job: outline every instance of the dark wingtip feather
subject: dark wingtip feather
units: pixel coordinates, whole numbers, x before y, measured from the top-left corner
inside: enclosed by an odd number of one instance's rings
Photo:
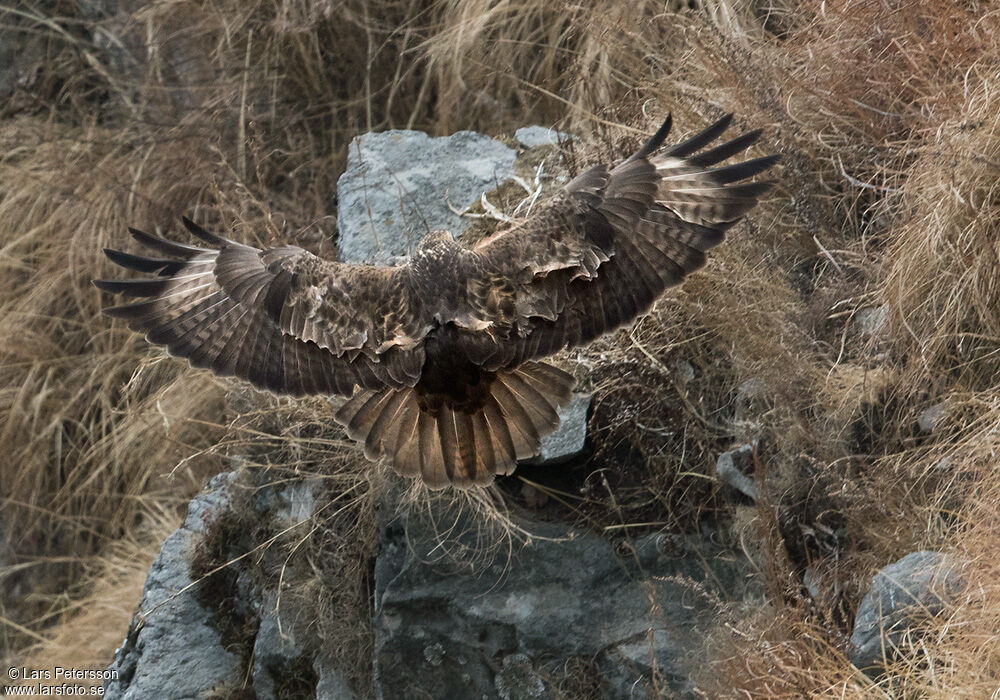
[[[208,251],[199,247],[174,242],[130,227],[128,230],[135,240],[146,247],[168,255],[176,255],[187,259],[194,256]]]
[[[158,278],[156,279],[118,280],[93,280],[92,283],[101,290],[116,294],[121,294],[132,297],[144,297],[153,296],[162,292],[172,280],[168,279]]]
[[[724,161],[732,156],[745,150],[758,141],[763,132],[763,129],[755,129],[712,149],[690,157],[690,163],[701,166],[708,166]]]
[[[102,308],[102,313],[106,316],[117,319],[132,320],[139,312],[148,310],[149,301],[145,301],[136,303],[126,304]]]
[[[672,127],[672,114],[668,114],[666,118],[655,134],[646,142],[644,146],[637,151],[633,158],[640,158],[648,156],[657,150],[662,144],[668,135]]]
[[[94,279],[90,281],[94,286],[103,291],[107,291],[113,293],[117,293],[113,286],[114,283],[119,281],[117,280],[108,280]]]
[[[721,168],[711,171],[714,180],[720,183],[727,184],[748,178],[761,173],[771,168],[779,159],[779,155],[772,155],[750,160]]]
[[[210,245],[220,248],[228,244],[233,244],[230,240],[208,231],[183,215],[182,222],[189,232],[201,240]]]
[[[727,129],[731,122],[733,117],[733,113],[728,113],[716,122],[689,139],[677,145],[665,152],[666,156],[681,158],[685,157],[699,150],[717,138]]]
[[[161,258],[150,258],[139,256],[108,248],[102,250],[110,260],[116,264],[127,269],[143,272],[151,273],[159,271],[173,263],[176,264],[180,261]]]

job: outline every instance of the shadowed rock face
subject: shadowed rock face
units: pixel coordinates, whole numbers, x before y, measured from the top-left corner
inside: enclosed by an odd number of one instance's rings
[[[459,132],[447,137],[432,138],[419,131],[396,130],[365,134],[354,139],[349,147],[347,168],[338,181],[338,220],[340,257],[344,262],[390,264],[396,257],[411,254],[425,235],[434,230],[445,229],[457,235],[472,222],[454,213],[448,205],[461,210],[479,200],[482,193],[495,189],[514,175],[515,151],[489,137],[469,131]]]
[[[695,536],[667,539],[657,534],[628,542],[619,554],[601,537],[554,523],[522,523],[534,536],[528,546],[516,547],[509,559],[503,552],[491,563],[462,571],[442,558],[437,531],[454,526],[451,546],[473,545],[477,536],[476,524],[450,512],[438,511],[430,519],[413,517],[385,527],[376,569],[376,685],[380,698],[462,698],[553,697],[550,681],[575,659],[592,660],[603,698],[645,697],[655,686],[690,693],[691,652],[699,646],[721,600],[741,600],[754,594],[745,561]]]
[[[296,620],[314,613],[286,599],[278,606],[276,593],[257,584],[253,561],[249,558],[236,559],[221,573],[229,576],[219,581],[191,573],[198,556],[219,537],[219,525],[233,520],[238,510],[246,518],[247,501],[240,504],[236,496],[251,494],[252,519],[267,531],[282,531],[311,517],[317,505],[318,480],[289,481],[274,486],[264,476],[260,485],[234,471],[216,475],[203,493],[192,499],[184,525],[167,538],[148,575],[140,610],[145,619],[137,617],[110,668],[118,672],[118,679],[107,681],[105,697],[126,700],[161,698],[249,697],[239,693],[251,693],[259,700],[272,700],[283,697],[314,697],[318,700],[357,700],[349,681],[324,650],[303,643],[295,636]]]
[[[375,691],[380,698],[548,698],[574,665],[584,668],[604,699],[656,697],[666,688],[683,697],[694,693],[690,679],[706,632],[714,626],[721,602],[752,604],[761,597],[745,560],[699,536],[652,535],[612,545],[602,537],[557,523],[517,522],[531,537],[529,545],[498,549],[492,560],[478,555],[470,567],[443,556],[442,552],[483,552],[493,541],[483,535],[482,516],[463,514],[443,505],[383,524],[375,570]],[[112,666],[120,676],[107,684],[107,697],[130,699],[162,697],[199,698],[252,689],[258,699],[286,697],[290,687],[321,700],[352,700],[357,697],[345,674],[314,640],[296,638],[297,621],[312,614],[287,596],[278,607],[274,590],[260,587],[253,557],[232,560],[224,587],[225,605],[211,605],[204,589],[218,583],[193,582],[193,558],[211,542],[227,542],[238,535],[219,523],[258,522],[262,538],[310,518],[321,504],[315,481],[273,481],[262,471],[256,480],[232,472],[220,475],[191,503],[185,524],[169,537],[148,576],[142,605],[145,621],[134,625]],[[226,627],[234,628],[240,639],[226,638]],[[386,511],[399,500],[387,495]]]
[[[893,658],[907,634],[912,634],[911,625],[915,618],[935,615],[962,584],[959,562],[952,557],[938,552],[924,550],[912,553],[880,570],[873,579],[871,591],[866,595],[858,609],[850,642],[849,656],[850,662],[870,676],[876,677],[884,671],[886,661]]]
[[[204,538],[213,519],[228,506],[235,473],[225,473],[215,477],[204,492],[192,500],[183,526],[168,537],[148,574],[140,609],[145,621],[140,625],[137,618],[110,668],[118,672],[118,679],[108,681],[105,698],[128,700],[168,696],[161,694],[169,690],[171,697],[200,697],[210,689],[237,682],[241,671],[241,659],[224,647],[221,634],[209,624],[213,612],[204,608],[198,598],[197,587],[191,586],[189,554]]]

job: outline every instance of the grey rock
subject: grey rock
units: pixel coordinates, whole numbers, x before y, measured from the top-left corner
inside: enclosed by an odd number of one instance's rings
[[[742,445],[734,449],[726,452],[718,458],[716,466],[716,473],[721,480],[755,501],[760,497],[755,481],[744,473],[751,468],[754,445]]]
[[[355,700],[356,696],[347,677],[314,641],[295,638],[295,631],[312,612],[301,608],[294,596],[281,597],[280,606],[275,591],[263,588],[253,558],[242,558],[229,565],[222,589],[210,588],[213,598],[224,597],[227,618],[218,610],[205,608],[201,585],[193,585],[182,594],[170,597],[191,584],[192,557],[221,518],[240,514],[257,522],[265,533],[281,533],[312,517],[316,507],[320,479],[278,480],[262,469],[236,485],[238,471],[215,476],[204,492],[191,501],[185,523],[167,539],[148,576],[141,609],[144,620],[138,615],[111,668],[118,671],[119,679],[108,682],[106,696],[119,699],[221,697],[251,682],[256,699],[263,700],[290,696],[314,696],[319,700]],[[255,487],[252,498],[234,499],[240,488]],[[226,649],[252,647],[252,654],[238,655]]]
[[[942,458],[935,463],[932,468],[935,470],[942,472],[948,471],[952,469],[952,462],[951,458],[946,456]]]
[[[517,653],[505,656],[502,661],[502,666],[495,676],[494,683],[499,697],[503,700],[526,700],[543,697],[546,690],[545,683],[535,670],[531,661],[526,655]]]
[[[767,387],[763,379],[755,376],[741,383],[737,389],[736,395],[734,421],[738,423],[750,422],[766,409]]]
[[[276,597],[272,594],[262,607],[262,615],[254,646],[252,679],[257,700],[273,700],[277,697],[276,688],[281,682],[283,674],[288,673],[290,669],[304,653],[296,642],[289,620],[281,620],[283,610],[275,607]]]
[[[20,88],[28,86],[33,80],[34,74],[43,59],[43,43],[40,34],[30,30],[30,26],[23,26],[23,22],[16,15],[5,17],[5,24],[8,28],[0,29],[0,97],[5,98],[11,95]],[[18,31],[19,27],[30,31]]]
[[[531,461],[537,463],[556,463],[564,461],[580,453],[584,449],[587,433],[587,414],[592,398],[591,394],[574,393],[570,402],[558,409],[560,423],[555,430],[541,440],[540,452],[537,458]]]
[[[687,384],[695,379],[695,368],[687,361],[678,359],[675,363],[675,367],[677,380],[682,385]]]
[[[687,690],[689,684],[685,670],[677,667],[676,659],[685,657],[685,649],[670,635],[661,630],[653,630],[651,634],[607,649],[598,658],[598,664],[605,681],[605,688],[614,692],[613,697],[624,699],[653,697],[649,692],[654,672],[653,665],[654,658],[659,682],[676,690]]]
[[[764,380],[758,377],[751,377],[741,383],[737,389],[737,396],[742,399],[748,401],[758,398],[765,394],[767,386]]]
[[[306,521],[311,517],[316,507],[316,491],[320,485],[321,479],[317,477],[289,482],[276,491],[277,504],[273,516],[278,524],[287,527]]]
[[[515,132],[515,138],[520,144],[526,148],[532,148],[542,146],[546,146],[557,145],[561,142],[565,142],[573,138],[571,135],[546,127],[537,125],[518,128]]]
[[[678,537],[679,547],[663,547],[663,536],[653,535],[629,542],[621,556],[600,536],[552,523],[518,523],[535,535],[530,544],[501,559],[464,570],[440,559],[441,545],[427,519],[413,516],[385,527],[375,570],[375,676],[378,698],[487,698],[544,696],[535,680],[549,677],[573,658],[597,659],[605,698],[628,698],[651,682],[651,638],[661,681],[679,692],[686,692],[690,663],[687,652],[697,646],[715,617],[717,599],[729,597],[741,600],[758,594],[744,559],[697,536]],[[474,547],[478,523],[435,512],[433,522],[457,522],[454,541]],[[437,664],[428,662],[428,648],[432,648]]]
[[[432,230],[447,229],[458,235],[470,222],[451,211],[449,204],[460,210],[476,202],[482,194],[495,188],[513,176],[516,152],[500,142],[475,132],[463,131],[446,137],[432,138],[423,132],[398,130],[362,135],[353,140],[349,148],[347,168],[338,181],[338,217],[340,257],[344,262],[389,264],[398,257],[412,253],[422,237]]]
[[[356,700],[358,697],[346,676],[327,658],[322,654],[317,654],[312,665],[318,679],[316,689],[316,700]]]
[[[853,317],[859,331],[866,336],[876,336],[884,329],[889,310],[889,306],[884,304],[877,307],[864,308],[857,311]]]
[[[818,600],[820,596],[821,592],[817,579],[817,575],[815,571],[811,566],[803,572],[803,583],[810,595],[814,600]]]
[[[907,634],[915,634],[910,625],[915,617],[934,615],[941,611],[946,601],[962,586],[959,562],[946,554],[925,550],[912,553],[880,570],[873,579],[871,590],[862,601],[858,609],[849,648],[850,662],[872,677],[877,677],[884,669],[886,659],[891,659]]]
[[[118,650],[110,669],[117,671],[118,679],[107,681],[105,697],[126,700],[162,697],[199,698],[240,679],[241,659],[225,649],[220,635],[209,623],[212,613],[200,604],[190,576],[190,553],[204,537],[209,526],[229,505],[234,473],[224,473],[215,477],[204,492],[191,501],[185,523],[165,541],[148,574],[140,607],[141,626],[134,622],[125,644]]]
[[[359,136],[349,148],[347,169],[338,182],[338,216],[340,256],[346,262],[372,262],[387,264],[409,253],[429,230],[445,228],[457,234],[465,229],[470,222],[451,212],[444,197],[446,192],[452,205],[460,209],[477,201],[480,195],[513,176],[515,152],[496,140],[471,132],[460,132],[448,137],[433,138],[417,131],[390,131]],[[561,422],[557,429],[542,440],[539,456],[530,461],[537,463],[560,462],[579,454],[584,448],[586,437],[586,418],[591,398],[590,394],[574,394],[573,399],[559,411]]]
[[[945,403],[938,403],[924,410],[917,418],[917,423],[920,430],[926,433],[933,433],[942,423],[946,416],[946,411],[947,407]]]

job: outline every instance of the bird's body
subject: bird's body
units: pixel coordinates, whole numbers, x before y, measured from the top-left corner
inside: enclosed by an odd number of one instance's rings
[[[325,261],[293,245],[263,251],[213,234],[185,220],[187,227],[211,248],[188,246],[132,230],[137,240],[167,257],[148,258],[108,250],[114,262],[155,276],[138,280],[98,281],[100,288],[145,300],[105,310],[192,363],[282,394],[339,394],[351,397],[335,415],[371,459],[387,458],[400,473],[422,477],[430,486],[485,484],[538,451],[541,438],[559,424],[556,409],[570,399],[574,377],[537,359],[587,342],[635,318],[662,293],[705,262],[705,251],[723,240],[724,232],[751,208],[771,183],[737,182],[768,169],[776,159],[772,156],[716,168],[710,167],[749,147],[760,135],[754,131],[710,150],[696,153],[726,130],[728,117],[659,156],[653,156],[669,131],[669,119],[645,146],[612,170],[600,165],[583,173],[534,215],[469,248],[444,231],[430,232],[407,262],[392,268]]]

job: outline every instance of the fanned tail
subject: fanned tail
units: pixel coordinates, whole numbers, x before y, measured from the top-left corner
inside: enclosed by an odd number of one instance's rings
[[[336,413],[335,420],[346,427],[349,437],[363,444],[365,456],[370,460],[387,459],[399,474],[422,478],[429,488],[486,486],[498,475],[512,473],[518,461],[538,454],[541,438],[555,430],[559,422],[557,409],[569,401],[575,381],[573,376],[546,363],[526,362],[515,369],[496,373],[481,405],[470,411],[451,405],[446,401],[428,402],[413,388],[357,391]]]

